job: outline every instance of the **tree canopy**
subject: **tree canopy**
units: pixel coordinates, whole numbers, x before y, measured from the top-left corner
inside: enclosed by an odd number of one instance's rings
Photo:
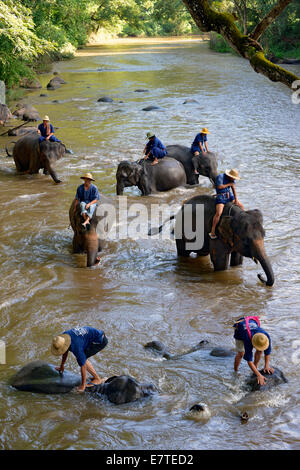
[[[21,76],[30,76],[36,63],[41,63],[41,58],[48,56],[54,59],[67,56],[78,47],[86,43],[90,34],[98,31],[114,36],[149,36],[180,35],[194,33],[201,31],[214,31],[220,34],[238,54],[249,60],[255,70],[267,76],[272,80],[281,81],[289,86],[297,77],[265,59],[264,52],[281,56],[287,53],[292,57],[300,58],[300,0],[4,0],[0,0],[0,80],[4,80],[8,86],[19,82]]]

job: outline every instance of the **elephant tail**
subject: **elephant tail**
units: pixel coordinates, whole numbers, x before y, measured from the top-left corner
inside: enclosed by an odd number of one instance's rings
[[[9,157],[13,157],[13,155],[9,153],[7,145],[5,148],[7,156]],[[14,144],[17,142],[10,142]]]
[[[161,226],[157,228],[157,227],[153,228],[149,228],[151,229],[148,231],[148,236],[153,236],[159,234],[157,233],[161,233],[163,228],[166,223],[171,221],[175,219],[176,215],[173,215],[171,216],[163,222]]]

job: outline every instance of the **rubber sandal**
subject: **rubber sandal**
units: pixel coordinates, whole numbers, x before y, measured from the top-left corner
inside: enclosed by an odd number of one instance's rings
[[[213,240],[217,239],[218,237],[216,235],[212,235],[212,233],[209,233],[209,237]]]

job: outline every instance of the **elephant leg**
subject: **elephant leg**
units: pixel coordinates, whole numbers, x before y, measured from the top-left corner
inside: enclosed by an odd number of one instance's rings
[[[82,245],[78,242],[77,238],[74,235],[72,244],[73,248],[73,252],[76,253],[83,253],[83,249]]]
[[[240,254],[236,252],[232,252],[231,255],[230,266],[237,266],[242,264],[243,262],[243,256]]]
[[[101,242],[98,238],[98,252],[101,252],[102,251]]]
[[[210,257],[214,267],[215,272],[216,271],[226,270],[228,269],[229,259],[229,251],[227,247],[221,240],[217,239],[215,240],[210,240]]]
[[[187,257],[189,257],[190,253],[190,251],[188,251],[185,249],[186,243],[184,239],[176,239],[176,243],[177,251],[178,256]]]

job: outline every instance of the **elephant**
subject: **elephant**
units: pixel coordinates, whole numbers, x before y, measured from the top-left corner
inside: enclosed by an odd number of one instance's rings
[[[243,257],[248,257],[253,259],[255,263],[260,262],[268,280],[263,279],[262,275],[258,275],[259,279],[268,286],[273,286],[275,278],[271,264],[266,254],[264,246],[264,238],[265,232],[263,226],[263,218],[261,213],[258,209],[252,210],[244,211],[233,203],[227,203],[224,207],[223,213],[216,231],[218,238],[214,240],[210,239],[209,234],[211,230],[212,222],[216,209],[216,201],[214,196],[201,195],[192,198],[184,203],[176,218],[175,229],[175,233],[177,252],[179,256],[189,256],[193,250],[200,256],[205,256],[209,254],[215,271],[226,270],[231,256],[230,266],[236,266],[241,265],[243,261]],[[198,205],[204,206],[204,227],[200,226],[202,231],[204,228],[204,242],[202,247],[195,250],[186,248],[189,240],[185,238],[184,230],[185,228],[184,219],[185,215],[190,214],[192,218],[192,228],[196,227],[196,214]]]
[[[106,396],[110,402],[117,404],[122,404],[135,401],[141,398],[147,397],[152,395],[156,392],[158,392],[158,390],[153,384],[149,383],[141,383],[137,382],[134,378],[126,375],[120,376],[113,376],[108,379],[103,383],[99,385],[95,385],[87,388],[86,391],[91,393],[102,394]]]
[[[208,236],[211,231],[212,222],[216,209],[216,201],[215,196],[201,195],[187,200],[177,214],[170,217],[168,220],[175,219],[175,237],[178,256],[187,257],[193,252],[200,256],[205,256],[210,255],[215,271],[228,270],[229,258],[230,257],[230,266],[237,266],[243,264],[243,257],[252,258],[256,264],[260,263],[266,275],[266,280],[258,273],[258,277],[266,286],[273,286],[275,279],[271,264],[266,254],[264,246],[264,238],[265,232],[263,226],[263,218],[261,213],[258,209],[252,210],[244,211],[233,203],[227,203],[224,208],[220,221],[217,226],[216,233],[219,237],[213,240]],[[157,229],[151,229],[148,235],[153,235],[161,231],[166,221]],[[203,208],[204,214],[204,221],[200,215],[196,207]],[[200,248],[200,241],[202,235],[204,238],[202,246]]]
[[[204,155],[194,157],[189,147],[181,145],[168,145],[166,148],[168,157],[173,158],[181,162],[184,167],[186,174],[187,180],[187,184],[192,185],[198,184],[199,175],[195,174],[194,169],[193,160],[199,174],[207,177],[214,183],[218,174],[218,168],[216,155],[212,152],[208,152]]]
[[[0,102],[0,125],[4,125],[7,120],[12,119],[12,117],[13,117],[9,108],[4,104],[1,104]]]
[[[10,385],[19,390],[51,394],[70,392],[73,388],[81,384],[81,377],[70,372],[66,371],[62,374],[57,371],[54,366],[43,361],[37,360],[26,365],[15,374],[10,381]]]
[[[101,242],[98,236],[97,231],[97,226],[99,222],[99,216],[97,216],[97,207],[94,213],[89,225],[84,228],[82,224],[84,221],[80,211],[80,206],[78,203],[75,212],[74,211],[75,203],[76,199],[74,199],[72,203],[69,211],[69,215],[70,223],[74,233],[73,238],[72,244],[74,253],[87,253],[87,268],[96,265],[99,261],[98,256],[98,252],[102,251]]]
[[[116,190],[117,195],[122,195],[125,187],[136,186],[141,190],[143,197],[159,191],[167,191],[186,184],[186,177],[183,165],[172,158],[164,157],[155,165],[151,165],[151,163],[143,160],[141,163],[125,161],[120,162],[117,169],[116,176],[117,181]]]
[[[81,383],[81,377],[65,370],[62,375],[54,366],[43,361],[37,360],[26,365],[17,372],[9,381],[10,385],[18,390],[23,391],[51,394],[68,393]],[[86,388],[86,393],[93,393],[106,396],[111,403],[120,404],[131,402],[141,398],[149,396],[159,391],[156,387],[150,383],[140,383],[130,376],[123,375],[121,376],[114,376],[107,379],[106,382],[100,385],[94,385]]]
[[[163,357],[168,360],[175,360],[180,359],[187,355],[200,350],[207,349],[209,342],[205,340],[201,341],[191,348],[184,352],[179,354],[171,354],[165,345],[159,341],[154,340],[145,344],[144,348],[153,350],[160,354]],[[231,357],[235,354],[233,351],[225,348],[213,348],[210,353],[211,356],[222,357]]]
[[[35,133],[37,132],[37,128],[35,127],[21,127],[23,128],[14,129],[10,129],[8,132],[8,136],[23,136],[30,133]]]
[[[30,174],[37,174],[42,167],[44,174],[50,174],[55,183],[61,183],[53,167],[55,161],[63,157],[66,151],[66,147],[61,142],[51,142],[46,140],[40,143],[39,142],[39,135],[36,133],[29,133],[18,140],[14,146],[12,155],[14,159],[17,171]],[[7,152],[8,156],[12,156],[8,152]]]
[[[287,383],[288,381],[281,370],[277,368],[274,368],[274,373],[272,374],[265,373],[263,369],[259,371],[266,379],[266,383],[263,385],[258,384],[257,380],[257,376],[253,373],[246,382],[246,388],[253,392],[254,391],[268,391],[272,389],[274,387],[284,383]]]
[[[196,421],[209,420],[211,417],[211,413],[208,406],[204,403],[197,403],[192,406],[189,410],[185,417],[189,419],[192,419]]]

